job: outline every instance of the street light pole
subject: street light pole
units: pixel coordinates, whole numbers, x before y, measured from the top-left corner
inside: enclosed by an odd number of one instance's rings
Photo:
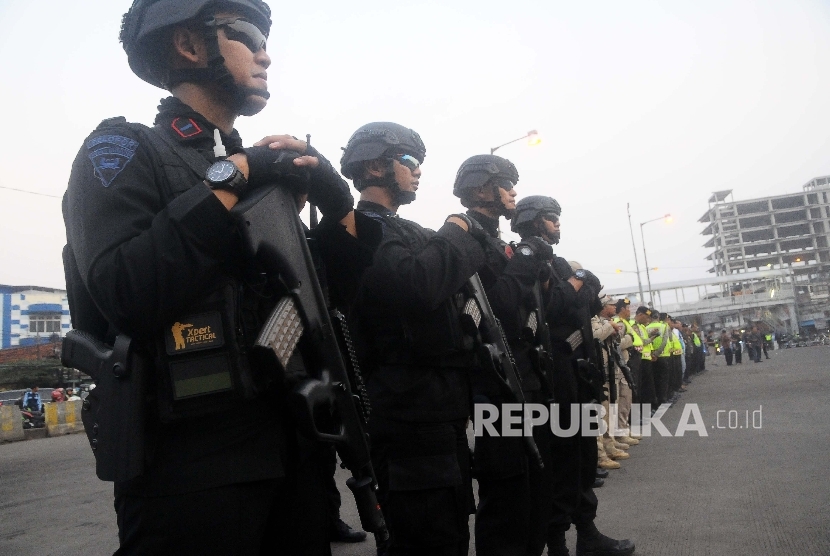
[[[649,267],[647,259],[647,253],[645,245],[643,228],[645,224],[653,222],[664,219],[671,219],[671,214],[666,214],[666,215],[647,221],[640,223],[641,231],[641,237],[643,246],[644,256],[648,286],[649,294],[649,303],[652,308],[654,307],[653,302],[653,294],[650,279]]]
[[[530,145],[535,145],[541,142],[541,138],[538,136],[538,132],[536,130],[532,130],[523,136],[498,146],[490,148],[490,154],[492,155],[497,150],[502,147],[522,140],[528,137]]]
[[[632,222],[631,218],[630,209],[630,203],[627,203],[627,210],[629,223],[630,233],[632,241],[632,246],[634,253],[635,265],[637,276],[639,292],[640,299],[640,303],[644,303],[644,296],[639,267],[638,260],[633,232]]]

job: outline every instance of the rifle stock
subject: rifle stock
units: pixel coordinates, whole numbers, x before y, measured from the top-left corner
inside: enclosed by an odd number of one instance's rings
[[[355,497],[363,529],[373,533],[380,542],[388,539],[388,532],[376,495],[377,483],[371,461],[368,443],[349,383],[349,378],[330,319],[324,296],[319,284],[303,226],[300,221],[294,196],[288,188],[274,186],[255,189],[238,203],[231,212],[238,220],[241,234],[248,249],[272,279],[279,277],[289,291],[289,296],[278,304],[262,331],[253,349],[283,371],[296,346],[302,351],[310,377],[299,384],[290,395],[289,401],[303,433],[312,438],[334,444],[344,464],[353,476],[346,482]]]

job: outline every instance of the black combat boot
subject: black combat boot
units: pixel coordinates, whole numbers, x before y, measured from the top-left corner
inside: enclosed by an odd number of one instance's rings
[[[548,535],[548,556],[570,556],[566,541],[565,531],[559,531]]]
[[[352,543],[365,541],[367,537],[366,533],[362,531],[358,531],[353,529],[341,519],[337,519],[332,525],[330,532],[330,540],[333,542],[343,542]]]
[[[597,529],[593,521],[577,525],[577,545],[576,552],[577,556],[627,556],[632,554],[635,549],[634,543],[628,539],[622,540],[616,540],[601,534]]]

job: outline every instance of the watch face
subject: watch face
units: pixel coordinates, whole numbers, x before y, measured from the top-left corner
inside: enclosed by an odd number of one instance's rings
[[[236,171],[236,167],[232,162],[225,160],[219,161],[211,165],[206,172],[206,178],[209,182],[216,183],[221,183],[226,181],[232,177]]]
[[[585,275],[585,273],[582,269],[578,269],[574,274],[576,278],[581,280],[584,279]]]

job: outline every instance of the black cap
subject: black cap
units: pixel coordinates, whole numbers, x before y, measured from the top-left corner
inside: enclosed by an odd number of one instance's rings
[[[652,312],[648,307],[644,306],[639,306],[637,309],[635,314],[644,314],[648,316],[652,316]]]
[[[626,306],[630,305],[630,300],[627,298],[622,298],[617,301],[615,305],[616,309],[618,313]]]

